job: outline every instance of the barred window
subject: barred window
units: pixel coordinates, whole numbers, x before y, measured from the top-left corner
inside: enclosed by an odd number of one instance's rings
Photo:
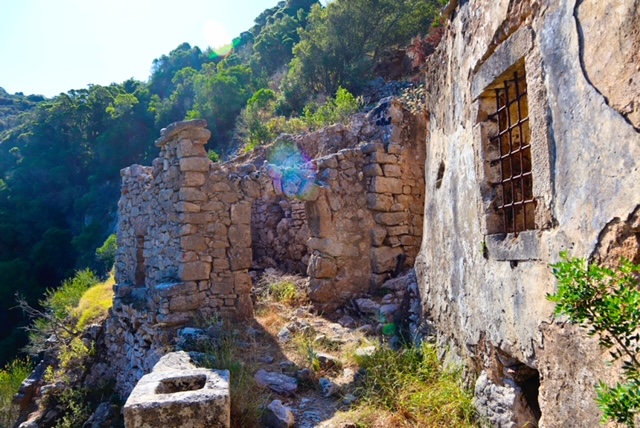
[[[499,170],[499,181],[495,184],[497,188],[495,206],[496,211],[502,218],[502,228],[497,232],[508,233],[515,233],[535,229],[535,210],[536,202],[533,195],[533,185],[530,129],[526,79],[524,73],[515,71],[511,78],[494,89],[496,106],[495,111],[489,118],[497,124],[497,134],[489,137],[492,155],[491,164],[497,166]]]

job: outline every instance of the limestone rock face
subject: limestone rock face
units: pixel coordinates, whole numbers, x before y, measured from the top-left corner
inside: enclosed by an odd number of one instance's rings
[[[640,0],[619,0],[611,2],[600,2],[596,0],[588,0],[579,3],[577,10],[577,24],[580,29],[581,59],[584,63],[585,75],[598,91],[605,97],[607,104],[627,119],[636,129],[640,130],[640,59]]]

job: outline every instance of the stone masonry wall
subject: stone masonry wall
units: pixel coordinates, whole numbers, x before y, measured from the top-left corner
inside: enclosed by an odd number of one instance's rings
[[[311,281],[311,298],[325,309],[332,309],[352,298],[364,293],[374,291],[387,279],[398,274],[404,267],[413,266],[422,233],[422,212],[424,200],[424,146],[421,142],[424,128],[419,120],[404,110],[399,102],[387,100],[370,114],[379,123],[387,123],[391,132],[364,141],[358,147],[345,149],[316,161],[318,182],[322,184],[322,189],[317,198],[307,203],[307,215],[311,237],[308,244],[311,254],[308,271]]]
[[[272,267],[285,271],[307,273],[311,277],[312,299],[320,309],[334,309],[351,299],[374,290],[386,280],[413,264],[421,237],[424,178],[424,145],[420,143],[424,122],[406,111],[399,102],[388,99],[367,115],[358,115],[348,128],[342,125],[302,136],[282,138],[263,158],[239,159],[222,164],[213,164],[207,157],[204,146],[210,135],[203,120],[174,123],[164,130],[156,144],[161,150],[152,167],[132,166],[122,170],[122,195],[119,205],[118,244],[115,303],[107,327],[107,344],[119,390],[126,395],[134,385],[174,343],[176,330],[200,318],[225,313],[246,317],[252,316],[252,280],[250,272]],[[338,152],[316,159],[302,154],[311,150],[317,155],[338,148]],[[315,138],[319,145],[312,148],[310,142]]]

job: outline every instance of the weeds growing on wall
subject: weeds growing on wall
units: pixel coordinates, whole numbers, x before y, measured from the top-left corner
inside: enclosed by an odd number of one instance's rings
[[[623,259],[618,267],[611,269],[594,263],[588,264],[586,260],[578,258],[570,258],[567,251],[560,253],[562,261],[553,265],[553,272],[558,282],[558,289],[556,293],[548,296],[549,300],[556,303],[555,314],[566,315],[572,321],[588,329],[588,334],[597,336],[601,346],[609,350],[613,360],[621,360],[624,381],[612,387],[601,381],[597,387],[598,404],[603,412],[603,422],[614,421],[633,427],[634,415],[640,412],[640,294],[639,283],[640,265],[635,265]]]

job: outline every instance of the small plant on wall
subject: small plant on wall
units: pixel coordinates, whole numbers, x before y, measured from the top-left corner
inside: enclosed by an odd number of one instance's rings
[[[548,296],[549,300],[556,303],[555,314],[568,316],[569,320],[588,329],[589,334],[597,336],[601,346],[609,350],[614,360],[621,360],[624,380],[613,387],[600,381],[597,387],[597,402],[603,413],[603,422],[614,421],[634,427],[634,415],[640,412],[640,289],[639,280],[640,266],[623,259],[617,267],[612,269],[593,263],[589,265],[585,259],[571,258],[566,251],[560,254],[562,261],[551,266],[558,283],[557,293]]]

